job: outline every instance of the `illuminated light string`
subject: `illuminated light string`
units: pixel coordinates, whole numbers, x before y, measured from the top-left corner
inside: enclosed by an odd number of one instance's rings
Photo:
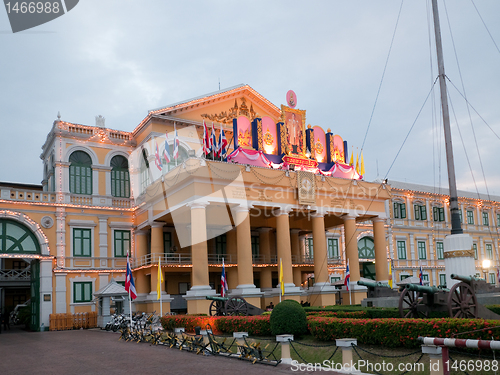
[[[20,258],[35,259],[52,260],[55,260],[55,257],[51,255],[28,254],[18,254],[6,253],[2,253],[0,257],[1,258],[9,258],[16,259]]]
[[[140,206],[136,207],[129,208],[106,206],[101,206],[81,205],[77,205],[69,203],[53,203],[39,202],[19,201],[0,199],[0,203],[13,204],[34,205],[49,206],[67,208],[76,208],[80,209],[87,208],[85,209],[107,210],[133,212]]]
[[[57,268],[53,269],[54,274],[55,273],[109,273],[126,273],[126,269],[106,269],[102,270],[90,269],[74,269],[60,268]]]

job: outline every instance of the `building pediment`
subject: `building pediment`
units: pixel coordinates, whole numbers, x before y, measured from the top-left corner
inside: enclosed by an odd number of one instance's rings
[[[215,92],[162,107],[149,111],[148,117],[138,127],[135,132],[150,118],[155,116],[170,117],[201,123],[204,120],[208,123],[226,124],[232,126],[233,119],[242,116],[246,116],[251,121],[256,118],[266,116],[278,121],[281,115],[281,110],[248,85],[239,85],[231,88]]]

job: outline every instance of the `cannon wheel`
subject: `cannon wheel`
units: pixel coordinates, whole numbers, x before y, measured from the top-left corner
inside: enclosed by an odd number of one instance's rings
[[[244,298],[238,297],[232,297],[226,302],[225,307],[225,316],[240,315],[248,315],[248,305]]]
[[[419,311],[418,306],[423,304],[423,292],[411,291],[408,289],[404,289],[400,296],[399,303],[399,310],[401,318],[425,318],[429,315],[427,311]]]
[[[448,302],[448,309],[449,317],[454,318],[478,318],[478,305],[477,298],[471,286],[464,282],[459,282],[452,287],[449,293]]]
[[[224,314],[224,305],[223,301],[220,301],[212,300],[211,304],[210,302],[209,312],[210,316],[223,316]]]

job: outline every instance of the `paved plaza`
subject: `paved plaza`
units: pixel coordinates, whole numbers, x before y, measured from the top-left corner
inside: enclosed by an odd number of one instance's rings
[[[13,329],[9,331],[2,330],[0,337],[0,375],[17,375],[34,374],[38,375],[53,374],[61,375],[70,374],[74,375],[117,374],[155,375],[162,374],[243,374],[247,375],[292,374],[291,367],[281,364],[276,367],[259,364],[252,365],[249,361],[213,356],[203,356],[162,346],[156,346],[145,343],[132,343],[119,340],[119,334],[98,329],[48,332],[38,333]]]

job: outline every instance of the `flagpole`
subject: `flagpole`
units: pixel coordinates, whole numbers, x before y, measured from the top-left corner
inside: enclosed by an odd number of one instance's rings
[[[132,300],[130,292],[130,287],[128,291],[129,299],[129,303],[130,321],[130,329],[132,329],[132,309],[131,300]],[[127,261],[129,264],[129,254],[127,251]],[[131,267],[130,268],[131,270]]]
[[[220,137],[220,143],[221,143],[219,146],[219,147],[223,146],[221,144],[222,144],[222,131],[223,133],[222,127],[222,123],[220,123],[220,134],[219,139]],[[222,148],[220,151],[220,161],[222,161]]]
[[[178,140],[178,139],[176,131],[176,123],[174,120],[174,151],[177,144]],[[177,167],[177,158],[174,158],[175,162],[175,166]]]
[[[159,281],[158,281],[160,284],[160,289],[159,287],[160,295],[160,319],[163,315],[162,310],[162,301],[161,284],[161,277]],[[158,265],[159,269],[158,273],[161,275],[161,253],[159,256],[159,261]]]

